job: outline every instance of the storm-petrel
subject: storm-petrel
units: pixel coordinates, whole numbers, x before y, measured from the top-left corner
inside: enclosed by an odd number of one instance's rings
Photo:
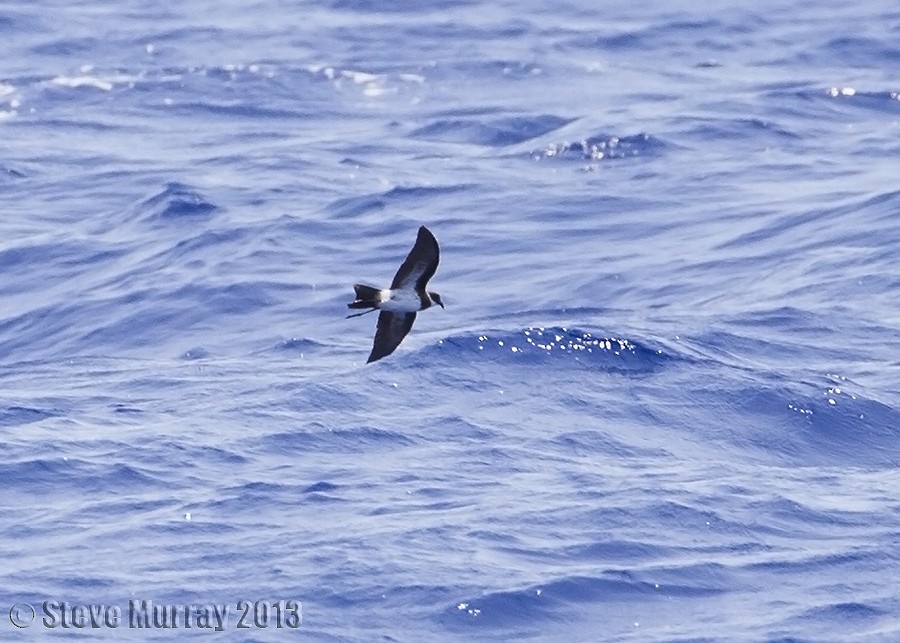
[[[425,290],[427,283],[436,271],[439,260],[439,247],[434,235],[424,226],[420,226],[414,246],[396,273],[389,289],[380,289],[361,284],[354,285],[356,300],[348,304],[348,308],[355,309],[369,308],[365,312],[348,315],[347,318],[356,317],[376,310],[380,310],[373,347],[366,363],[371,363],[392,353],[409,332],[415,320],[417,312],[436,304],[444,308],[440,295]]]

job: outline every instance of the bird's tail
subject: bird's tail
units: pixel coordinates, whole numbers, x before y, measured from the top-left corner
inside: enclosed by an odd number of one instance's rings
[[[348,308],[354,309],[371,308],[376,308],[380,301],[380,289],[361,284],[355,284],[354,288],[356,295],[356,300],[348,304]]]

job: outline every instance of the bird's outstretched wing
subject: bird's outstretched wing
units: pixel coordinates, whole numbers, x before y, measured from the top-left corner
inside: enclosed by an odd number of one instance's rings
[[[425,226],[421,226],[418,231],[416,242],[408,255],[398,270],[391,285],[391,289],[401,288],[406,289],[413,287],[417,290],[424,290],[427,283],[434,274],[437,268],[439,260],[439,246],[434,236]]]
[[[402,341],[409,332],[416,318],[416,313],[397,313],[385,311],[380,311],[372,350],[366,363],[371,363],[392,353]]]

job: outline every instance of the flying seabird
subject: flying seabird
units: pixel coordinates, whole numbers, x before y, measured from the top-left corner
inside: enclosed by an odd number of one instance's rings
[[[350,314],[347,318],[356,317],[376,310],[380,310],[373,347],[366,363],[371,363],[392,353],[409,332],[415,320],[417,312],[436,304],[444,308],[440,295],[426,290],[427,283],[436,271],[439,260],[439,247],[434,235],[424,226],[420,226],[416,242],[394,277],[390,289],[381,289],[361,284],[354,285],[356,299],[347,306],[352,309],[369,308],[362,313]]]

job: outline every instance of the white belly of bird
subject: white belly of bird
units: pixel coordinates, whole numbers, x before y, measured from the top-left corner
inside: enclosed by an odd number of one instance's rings
[[[419,311],[421,308],[421,301],[418,295],[412,290],[398,290],[391,290],[383,291],[382,302],[379,307],[381,310],[406,313]]]

